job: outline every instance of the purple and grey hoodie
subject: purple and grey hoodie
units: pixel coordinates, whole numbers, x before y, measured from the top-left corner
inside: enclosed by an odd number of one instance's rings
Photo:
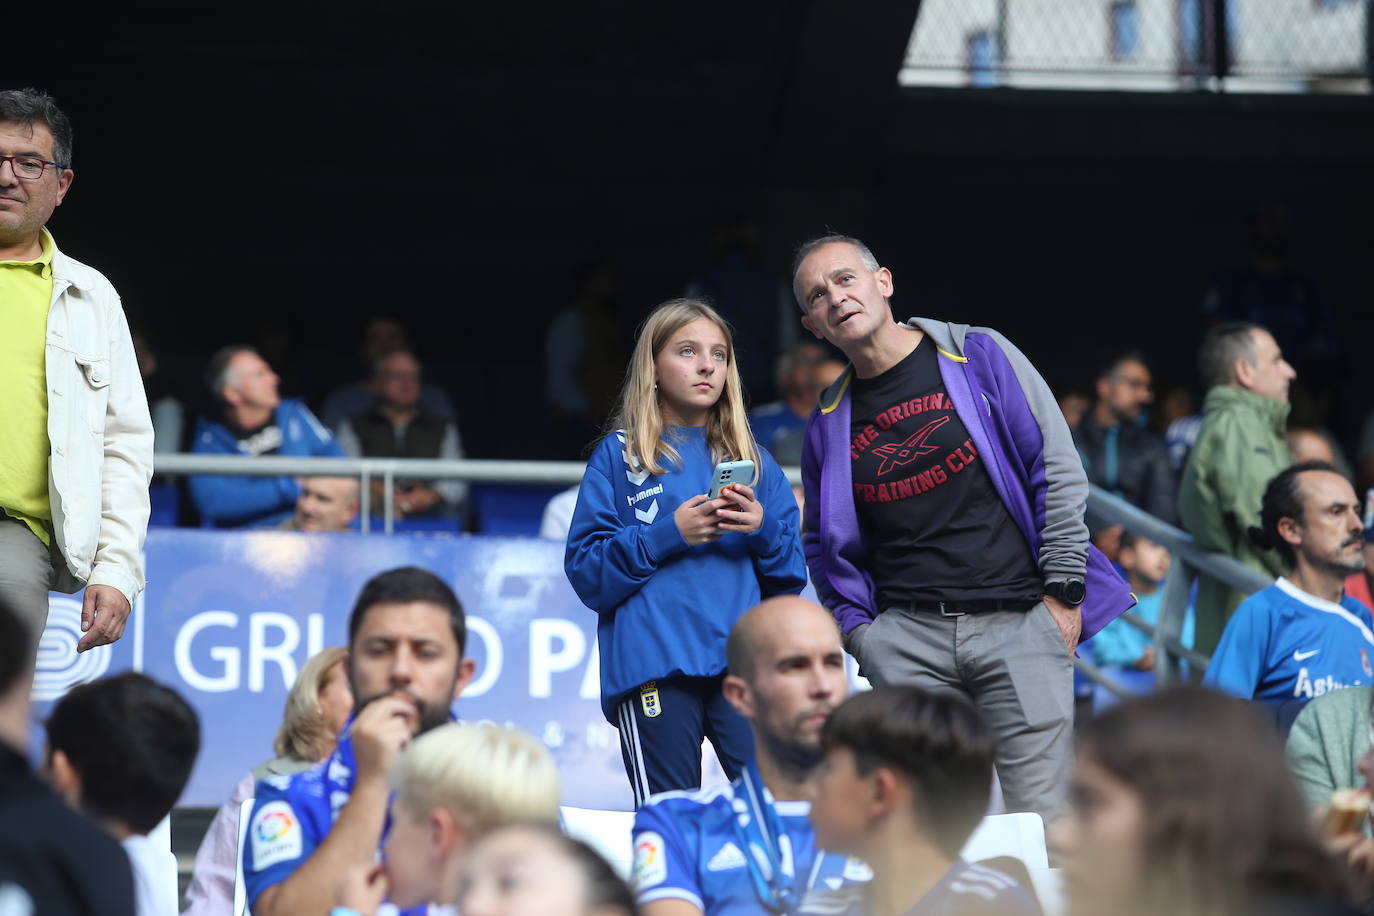
[[[941,377],[956,411],[978,449],[996,491],[1025,537],[1047,582],[1082,576],[1086,586],[1082,637],[1084,641],[1135,603],[1128,587],[1103,554],[1090,544],[1083,516],[1089,486],[1069,430],[1046,383],[1022,353],[995,330],[914,317],[906,325],[922,330],[938,348]],[[874,619],[880,611],[875,585],[863,564],[868,553],[852,496],[850,366],[820,397],[820,403],[808,421],[802,464],[805,493],[802,542],[812,581],[821,600],[835,616],[844,635]]]

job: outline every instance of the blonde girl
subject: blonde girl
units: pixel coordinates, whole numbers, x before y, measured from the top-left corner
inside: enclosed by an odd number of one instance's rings
[[[752,754],[753,737],[748,725],[721,696],[727,634],[737,617],[765,596],[800,592],[806,581],[795,499],[780,467],[751,437],[729,326],[710,305],[681,298],[658,305],[641,327],[611,429],[591,455],[579,492],[565,555],[565,572],[582,601],[601,616],[598,625],[603,712],[620,731],[622,754],[637,805],[656,792],[699,788],[702,737],[710,739],[727,774],[734,780]],[[756,471],[752,483],[732,485],[718,499],[707,499],[715,464],[735,460],[753,460]]]

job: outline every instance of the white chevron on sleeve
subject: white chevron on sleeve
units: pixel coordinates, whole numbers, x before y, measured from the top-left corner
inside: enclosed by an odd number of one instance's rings
[[[656,518],[659,508],[657,499],[654,499],[651,504],[648,510],[635,509],[635,514],[638,519],[646,524],[652,524]]]
[[[641,486],[650,475],[648,469],[642,469],[639,463],[629,452],[627,448],[622,450],[622,457],[626,467],[626,477],[632,486]],[[624,443],[623,436],[617,436]]]

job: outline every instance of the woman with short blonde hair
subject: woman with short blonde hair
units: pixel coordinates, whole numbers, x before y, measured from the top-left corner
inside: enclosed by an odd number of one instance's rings
[[[307,661],[301,669],[286,701],[283,717],[272,747],[279,756],[312,762],[321,760],[332,751],[343,722],[331,715],[334,708],[327,703],[330,688],[340,685],[347,688],[347,674],[343,663],[348,651],[341,647],[330,647],[321,651]]]

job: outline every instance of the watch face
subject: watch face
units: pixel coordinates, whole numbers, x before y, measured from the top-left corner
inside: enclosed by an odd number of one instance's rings
[[[1074,605],[1081,604],[1085,596],[1086,590],[1084,582],[1080,579],[1070,579],[1062,584],[1062,592],[1063,600],[1070,604]]]

